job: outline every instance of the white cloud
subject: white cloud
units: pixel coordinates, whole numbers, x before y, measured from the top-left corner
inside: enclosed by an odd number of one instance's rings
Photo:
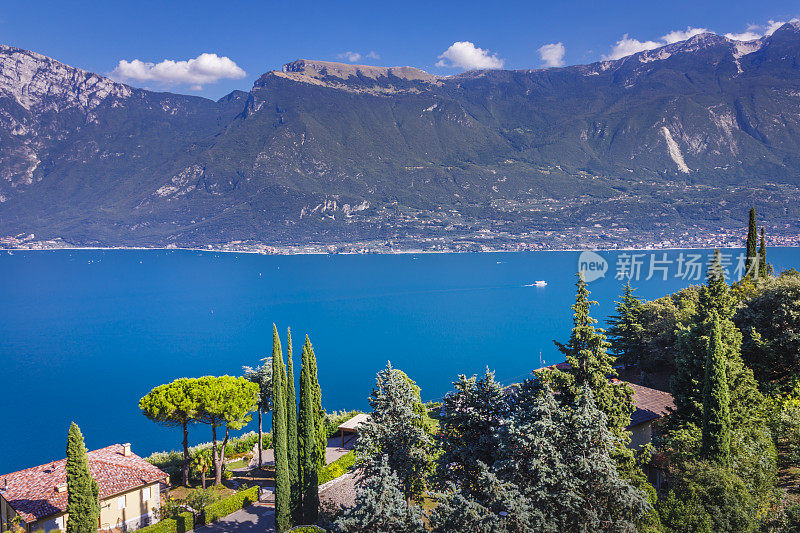
[[[560,67],[565,65],[565,47],[561,41],[557,43],[553,43],[547,44],[539,48],[538,52],[543,63],[547,67]]]
[[[764,31],[764,35],[768,36],[775,32],[780,27],[787,23],[796,23],[800,22],[800,19],[796,18],[793,18],[787,21],[779,21],[769,20],[766,26]]]
[[[759,38],[763,35],[754,31],[749,30],[744,32],[738,33],[726,33],[725,37],[732,40],[743,41],[751,41]]]
[[[438,56],[439,61],[435,65],[439,67],[450,67],[468,69],[497,69],[503,67],[505,60],[487,50],[476,47],[472,42],[466,41],[461,42],[454,42],[448,49]]]
[[[348,52],[341,53],[336,56],[340,59],[344,59],[352,63],[358,62],[362,59],[362,55],[358,52],[346,51]]]
[[[672,44],[677,42],[686,40],[697,35],[704,33],[713,33],[712,31],[706,28],[696,28],[687,26],[686,30],[675,30],[668,33],[661,38],[662,41],[667,44]]]
[[[345,60],[349,62],[354,63],[361,61],[363,59],[371,59],[375,60],[380,59],[380,55],[373,51],[366,54],[359,53],[359,52],[348,51],[343,53],[337,54],[337,58]]]
[[[610,53],[602,56],[604,60],[616,60],[642,51],[655,49],[665,44],[652,41],[645,41],[643,42],[636,39],[629,38],[628,34],[625,34],[622,39],[617,42],[612,48]]]
[[[686,40],[697,35],[704,33],[714,33],[706,28],[698,28],[687,26],[686,30],[674,30],[661,37],[659,41],[641,41],[631,38],[626,34],[612,48],[611,53],[601,56],[605,60],[616,60],[636,53],[661,47],[670,44]]]
[[[165,60],[158,63],[144,62],[137,59],[131,61],[120,60],[118,65],[109,75],[115,79],[122,80],[151,81],[167,85],[184,84],[190,84],[192,90],[201,90],[204,84],[213,83],[223,79],[239,79],[246,76],[246,72],[228,57],[221,57],[213,53],[203,53],[196,58],[182,61]]]

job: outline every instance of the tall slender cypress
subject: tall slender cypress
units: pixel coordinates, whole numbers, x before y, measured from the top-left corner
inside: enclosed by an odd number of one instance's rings
[[[759,262],[759,267],[758,271],[759,277],[768,277],[770,274],[770,267],[767,262],[766,257],[765,230],[763,225],[761,229],[760,240],[760,246],[758,254]]]
[[[89,468],[87,452],[83,437],[78,426],[73,422],[69,428],[66,452],[67,502],[67,533],[96,533],[99,526],[99,519],[100,513],[98,484],[91,476]]]
[[[297,405],[293,367],[293,356],[291,336],[291,331],[287,330],[287,365],[286,398],[288,461],[291,490],[291,501],[293,521],[296,525],[302,522],[301,493],[299,469],[298,446]]]
[[[309,338],[306,336],[304,349],[308,349],[308,354],[312,396],[316,418],[317,461],[320,467],[326,466],[326,458],[327,436],[325,428],[325,412],[322,407],[321,397],[322,395],[318,379],[317,363],[314,350]]]
[[[711,324],[711,330],[705,367],[705,374],[703,394],[702,439],[702,448],[704,456],[708,459],[726,463],[730,454],[731,426],[729,386],[727,376],[727,361],[722,340],[720,318],[713,312],[710,318]]]
[[[272,421],[275,465],[275,528],[278,533],[283,533],[292,527],[291,489],[288,459],[287,420],[286,405],[286,378],[280,342],[276,326],[273,324],[273,417]]]
[[[757,238],[756,215],[755,210],[752,206],[749,213],[749,223],[746,247],[746,275],[751,278],[756,276],[758,267],[757,248]]]
[[[301,358],[300,398],[299,429],[300,433],[299,437],[300,447],[303,523],[308,524],[316,523],[318,516],[319,497],[318,490],[318,474],[317,429],[313,385],[311,377],[311,354],[306,343],[303,348]]]

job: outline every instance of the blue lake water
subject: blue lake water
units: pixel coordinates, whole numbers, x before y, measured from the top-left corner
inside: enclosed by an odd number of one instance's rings
[[[376,372],[390,360],[419,383],[424,401],[442,397],[458,373],[481,373],[488,365],[503,383],[517,381],[542,364],[562,360],[551,340],[566,340],[569,331],[578,252],[337,256],[271,256],[183,251],[100,251],[0,252],[0,368],[4,435],[0,441],[0,474],[63,457],[70,420],[79,423],[90,449],[128,441],[139,455],[180,446],[179,431],[164,429],[142,417],[137,400],[155,386],[179,377],[241,372],[242,365],[255,365],[270,352],[273,321],[283,334],[291,325],[297,353],[304,334],[309,333],[317,355],[325,409],[365,409]],[[607,276],[591,283],[592,297],[600,302],[592,314],[602,321],[611,311],[623,283],[614,278],[620,252],[600,252],[610,265]],[[661,280],[660,270],[650,281],[634,281],[639,296],[650,300],[696,282],[676,277],[679,251],[669,251],[668,281]],[[800,248],[772,248],[769,259],[779,270],[800,266]],[[189,431],[192,443],[211,440],[208,426],[195,426]],[[547,287],[527,287],[535,280],[547,280]],[[649,272],[649,251],[641,271],[644,278]]]

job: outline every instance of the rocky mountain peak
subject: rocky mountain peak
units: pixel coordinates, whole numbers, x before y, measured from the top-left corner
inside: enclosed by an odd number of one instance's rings
[[[28,110],[45,111],[58,111],[72,107],[79,107],[89,110],[94,109],[109,97],[126,98],[134,92],[129,86],[115,82],[105,77],[69,66],[37,53],[0,44],[0,94],[14,99],[19,105]]]

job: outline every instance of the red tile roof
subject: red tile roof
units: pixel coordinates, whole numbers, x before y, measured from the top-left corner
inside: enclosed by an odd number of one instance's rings
[[[56,486],[66,482],[65,459],[55,462],[0,476],[0,494],[21,517],[27,523],[49,516],[66,512],[67,492],[57,492]],[[104,448],[88,452],[88,459],[91,475],[99,483],[99,500],[146,485],[163,480],[168,477],[164,472],[133,453],[126,457],[123,453],[123,445],[116,444]]]

